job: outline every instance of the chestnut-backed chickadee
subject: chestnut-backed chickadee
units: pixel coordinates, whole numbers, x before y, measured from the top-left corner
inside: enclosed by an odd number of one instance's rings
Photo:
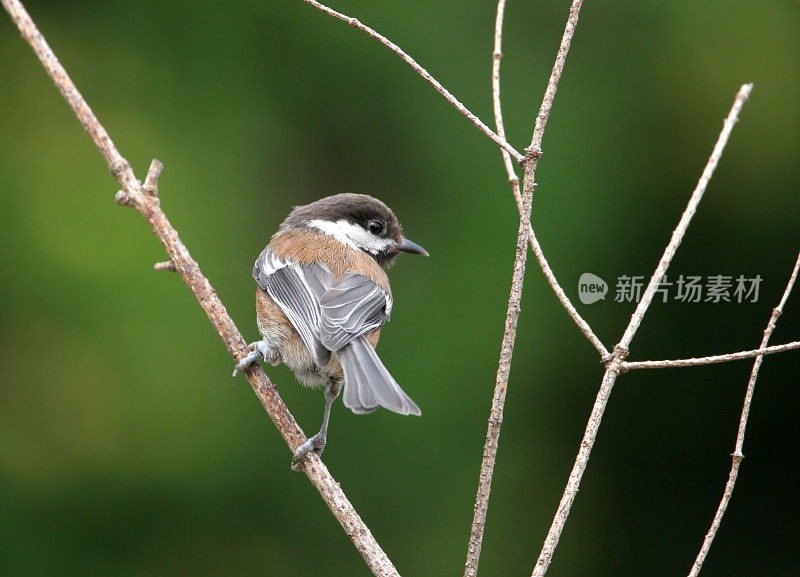
[[[321,430],[296,450],[294,460],[313,450],[320,454],[324,449],[331,407],[344,385],[343,403],[356,414],[368,413],[381,406],[400,414],[421,415],[420,409],[397,384],[374,351],[382,327],[389,319],[392,307],[392,297],[388,279],[383,269],[390,266],[399,252],[428,255],[423,248],[403,237],[400,224],[391,210],[379,200],[366,195],[348,193],[331,196],[293,210],[254,263],[253,276],[258,284],[256,296],[257,324],[263,339],[250,345],[251,352],[235,366],[234,375],[260,358],[274,365],[284,362],[302,384],[313,387],[325,386],[325,406]]]

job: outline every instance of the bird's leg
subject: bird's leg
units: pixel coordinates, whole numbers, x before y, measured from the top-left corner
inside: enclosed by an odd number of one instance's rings
[[[304,443],[296,450],[293,456],[293,461],[297,461],[312,450],[319,455],[321,455],[325,447],[328,426],[332,404],[339,395],[342,387],[342,381],[338,379],[330,381],[327,385],[324,392],[325,398],[325,405],[322,424],[319,432]],[[299,465],[295,463],[291,466],[295,470],[299,470]]]
[[[248,347],[251,352],[235,365],[233,376],[235,377],[239,371],[243,371],[260,358],[273,365],[280,363],[280,356],[277,350],[269,346],[266,341],[262,340],[251,343]]]

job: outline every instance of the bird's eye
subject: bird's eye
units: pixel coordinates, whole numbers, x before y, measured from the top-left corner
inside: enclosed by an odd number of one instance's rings
[[[384,225],[380,222],[375,220],[371,220],[368,224],[369,231],[374,235],[378,235],[382,233],[384,229]]]

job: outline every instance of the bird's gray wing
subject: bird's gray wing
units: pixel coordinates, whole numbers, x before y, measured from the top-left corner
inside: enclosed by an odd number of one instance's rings
[[[320,338],[321,324],[320,300],[335,280],[325,263],[317,263],[310,265],[302,265],[277,257],[267,248],[261,253],[254,266],[253,275],[259,286],[263,290],[277,303],[299,334],[304,344],[313,356],[316,363],[321,367],[326,365],[330,358],[330,349],[323,344]]]
[[[269,277],[277,270],[288,265],[287,261],[278,257],[267,247],[266,247],[255,261],[252,274],[257,283],[262,290],[267,291],[268,281]]]
[[[359,336],[381,327],[389,318],[392,305],[391,295],[368,277],[350,272],[337,278],[319,300],[321,319],[320,341],[328,350],[337,351]]]

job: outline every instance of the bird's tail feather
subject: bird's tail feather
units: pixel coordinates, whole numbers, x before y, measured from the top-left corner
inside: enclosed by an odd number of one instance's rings
[[[405,415],[421,415],[420,409],[414,402],[401,388],[382,363],[376,352],[363,335],[354,339],[336,353],[344,372],[345,380],[343,399],[344,405],[357,414],[368,413],[382,406],[394,412]]]

